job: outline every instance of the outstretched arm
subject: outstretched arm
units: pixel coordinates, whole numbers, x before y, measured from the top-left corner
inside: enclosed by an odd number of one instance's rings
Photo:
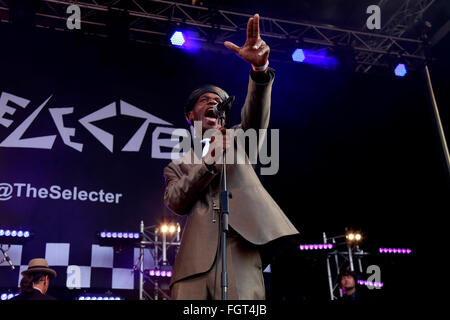
[[[240,47],[231,42],[227,41],[224,44],[226,47],[234,52],[244,60],[251,64],[253,69],[251,73],[246,100],[241,112],[241,127],[244,131],[251,128],[256,130],[268,128],[270,113],[271,88],[274,77],[274,70],[268,67],[268,59],[270,51],[270,47],[260,38],[259,15],[256,14],[249,19],[247,27],[247,38],[243,46]]]

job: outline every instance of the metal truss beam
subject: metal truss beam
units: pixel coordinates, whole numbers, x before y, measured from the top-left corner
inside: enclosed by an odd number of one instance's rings
[[[381,15],[385,12],[389,12],[388,7],[393,5],[397,6],[386,22],[382,24],[381,33],[395,37],[401,37],[416,23],[422,21],[424,12],[436,1],[434,0],[404,0],[400,1],[386,0],[381,0],[378,4],[381,10]],[[383,54],[375,52],[362,52],[358,53],[358,59],[368,65],[361,64],[357,66],[356,71],[362,71],[366,74],[371,68],[371,67],[383,58]],[[394,44],[394,43],[380,39],[376,39],[371,41],[370,45],[378,50],[386,51],[390,51]],[[414,52],[413,50],[413,55],[420,55],[423,48],[419,45]],[[367,30],[366,26],[364,25],[362,30]],[[401,56],[407,58],[409,56]]]
[[[67,16],[66,10],[69,5],[76,4],[81,8],[81,32],[86,34],[107,37],[112,13],[116,19],[120,16],[128,27],[128,37],[138,42],[153,43],[167,45],[168,36],[174,28],[188,29],[192,31],[191,38],[208,44],[217,49],[224,49],[223,42],[227,40],[240,43],[245,35],[246,25],[251,14],[162,0],[86,0],[80,1],[58,0],[41,0],[36,13],[36,27],[70,31],[66,27]],[[420,10],[415,6],[402,6],[402,12],[415,12],[396,24],[392,21],[392,28],[385,27],[388,32],[381,33],[367,30],[357,31],[332,26],[264,17],[260,18],[261,36],[271,45],[271,59],[290,63],[292,51],[297,47],[328,48],[332,50],[341,47],[349,48],[352,52],[357,71],[367,72],[372,66],[389,67],[389,57],[401,56],[413,62],[421,62],[425,60],[422,50],[422,41],[417,39],[401,38],[403,33],[399,25],[406,25],[408,21],[430,6],[435,0],[408,0],[403,2],[420,4]],[[0,0],[0,13],[9,10],[4,1]],[[397,17],[403,16],[398,12]]]

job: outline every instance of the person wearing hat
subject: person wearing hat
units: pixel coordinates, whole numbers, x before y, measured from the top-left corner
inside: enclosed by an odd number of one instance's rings
[[[42,258],[37,258],[33,259],[29,262],[28,269],[23,271],[21,274],[23,276],[20,283],[20,294],[10,300],[56,300],[55,298],[45,294],[48,290],[50,281],[57,276],[56,270],[50,269],[46,260]]]
[[[192,92],[185,107],[185,117],[189,124],[200,121],[202,126],[202,133],[209,129],[218,130],[223,134],[223,139],[215,139],[211,138],[208,151],[200,152],[201,161],[191,161],[197,154],[195,147],[180,158],[169,163],[164,169],[165,186],[164,197],[164,204],[176,214],[188,216],[183,232],[180,247],[176,256],[170,284],[172,299],[191,300],[221,299],[221,255],[218,250],[220,223],[216,221],[217,214],[215,209],[220,191],[220,183],[221,161],[214,162],[214,153],[221,155],[223,150],[228,150],[236,144],[231,144],[213,111],[214,106],[228,98],[228,94],[222,89],[213,85],[205,85]],[[298,232],[262,185],[251,164],[227,164],[227,188],[233,194],[229,202],[229,231],[227,235],[227,277],[228,285],[227,298],[231,300],[265,300],[265,292],[260,247],[282,237],[299,234]],[[260,38],[259,23],[259,15],[256,14],[248,20],[246,41],[242,48],[228,41],[223,44],[251,65],[247,95],[241,114],[241,123],[233,128],[258,130],[267,128],[269,123],[271,90],[274,77],[274,70],[268,67],[270,47]]]

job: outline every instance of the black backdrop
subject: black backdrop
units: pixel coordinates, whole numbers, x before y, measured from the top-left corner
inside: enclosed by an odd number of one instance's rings
[[[75,186],[87,190],[102,190],[123,194],[119,204],[44,199],[16,198],[0,202],[0,225],[6,228],[31,228],[36,236],[23,247],[21,264],[25,266],[31,257],[45,256],[45,243],[71,243],[70,264],[89,266],[91,245],[97,243],[96,232],[104,229],[137,231],[141,218],[149,226],[168,217],[183,222],[168,211],[162,203],[163,183],[162,170],[169,160],[151,158],[152,132],[157,127],[186,128],[181,107],[190,91],[200,84],[213,83],[237,96],[232,118],[234,124],[239,121],[239,110],[245,98],[249,66],[233,54],[201,50],[191,53],[172,47],[161,47],[91,38],[74,33],[35,30],[24,33],[2,26],[0,91],[31,100],[26,109],[16,106],[16,113],[4,117],[15,121],[8,129],[0,125],[0,142],[16,129],[50,94],[51,98],[22,138],[57,135],[51,150],[0,147],[0,183],[24,182],[41,188],[55,184],[69,189]],[[401,292],[412,294],[416,286],[412,282],[420,256],[426,249],[423,235],[431,234],[432,220],[447,212],[443,207],[448,188],[447,178],[423,78],[418,73],[399,79],[390,74],[376,75],[355,74],[348,68],[325,70],[297,64],[271,62],[276,71],[272,100],[271,128],[280,129],[280,169],[277,175],[260,177],[265,186],[300,231],[304,243],[320,243],[323,231],[333,236],[343,233],[345,227],[362,229],[365,239],[364,246],[370,250],[385,246],[414,248],[415,256],[389,259],[373,257],[364,264],[380,264],[384,278],[386,295]],[[308,256],[290,247],[272,263],[273,295],[280,299],[327,299],[326,271],[323,257]],[[139,152],[121,152],[123,147],[142,124],[144,120],[121,115],[118,108],[120,99],[167,122],[172,125],[149,125]],[[116,101],[117,116],[92,123],[115,136],[112,153],[77,121],[81,118],[106,106]],[[73,113],[64,116],[64,126],[77,129],[71,140],[83,144],[83,152],[78,151],[64,144],[47,108],[74,107]],[[448,93],[440,89],[440,103],[448,102]],[[3,277],[1,287],[7,287],[11,284]],[[56,285],[65,287],[63,280]]]

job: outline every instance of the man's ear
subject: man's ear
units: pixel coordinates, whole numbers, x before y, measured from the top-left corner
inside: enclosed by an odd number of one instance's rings
[[[192,123],[194,119],[194,117],[192,111],[189,111],[186,117],[186,121],[191,125],[193,125]]]

